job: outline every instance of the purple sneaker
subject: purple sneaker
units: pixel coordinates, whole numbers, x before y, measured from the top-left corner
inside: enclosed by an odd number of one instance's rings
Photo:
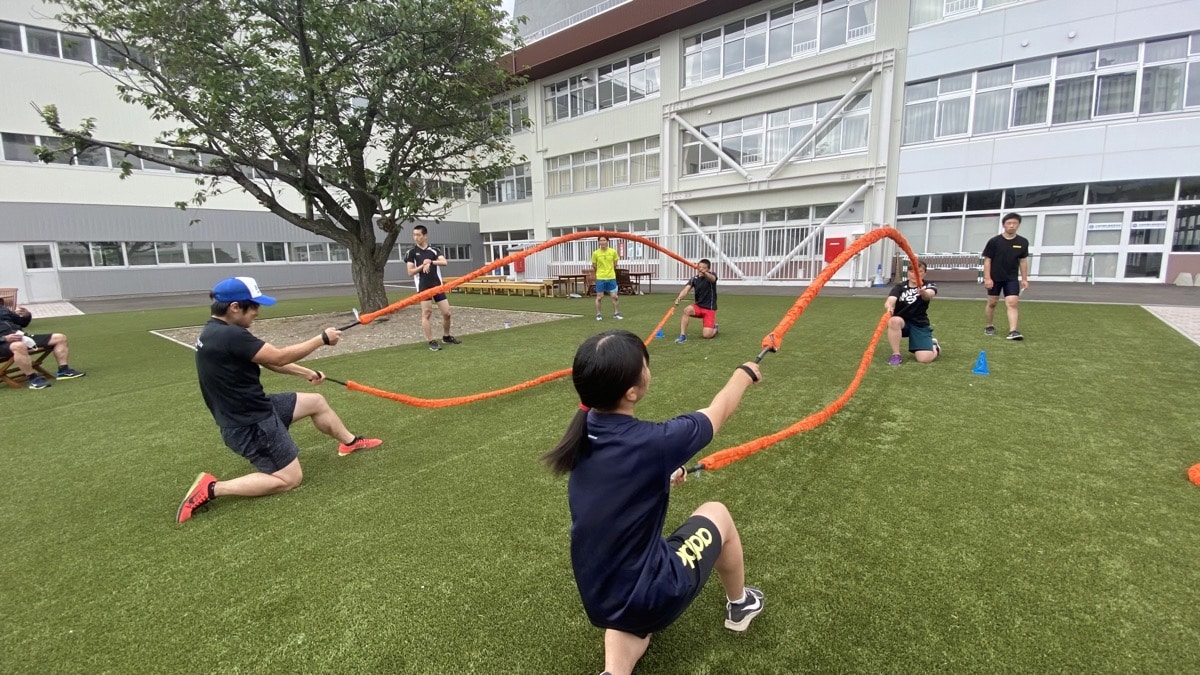
[[[893,354],[890,358],[888,362],[888,366],[899,366],[902,362],[902,358],[900,354]]]

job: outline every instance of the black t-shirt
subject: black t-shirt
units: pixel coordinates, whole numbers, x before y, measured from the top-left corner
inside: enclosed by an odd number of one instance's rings
[[[216,318],[210,318],[203,328],[196,344],[196,363],[201,393],[218,426],[225,428],[245,426],[259,422],[274,414],[271,402],[264,392],[260,380],[260,366],[251,360],[266,343],[242,327],[228,324]]]
[[[404,262],[411,263],[416,267],[420,267],[426,260],[436,261],[441,255],[437,249],[431,246],[424,249],[414,246],[405,255]],[[417,291],[426,290],[443,284],[440,272],[440,267],[431,264],[429,273],[417,272]]]
[[[589,620],[596,626],[637,633],[658,631],[679,616],[691,601],[689,575],[683,560],[669,548],[663,534],[670,492],[669,475],[713,439],[712,422],[702,413],[689,413],[661,423],[644,422],[627,415],[590,412],[586,420],[591,451],[574,466],[568,480],[568,498],[572,517],[571,556],[575,579]]]
[[[893,287],[888,296],[898,298],[892,314],[903,318],[907,324],[923,327],[931,325],[926,312],[930,303],[921,294],[919,288],[911,286],[905,281]],[[921,288],[937,290],[936,284],[926,281]]]
[[[717,311],[717,302],[716,275],[713,274],[714,280],[710,282],[706,276],[698,275],[693,277],[689,282],[692,286],[695,294],[695,304],[702,308]]]
[[[0,306],[0,336],[10,334],[22,330],[29,325],[31,321],[31,317],[24,317],[6,306]]]
[[[1002,233],[990,238],[983,249],[982,256],[991,259],[990,277],[995,282],[1019,281],[1019,274],[1020,260],[1029,257],[1029,241],[1018,234],[1011,239],[1005,238]]]

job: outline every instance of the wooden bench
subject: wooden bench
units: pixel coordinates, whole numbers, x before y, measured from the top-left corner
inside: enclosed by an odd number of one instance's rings
[[[481,282],[474,280],[456,287],[464,292],[476,292],[494,295],[502,293],[506,295],[531,295],[539,297],[553,297],[554,285],[554,280],[547,280],[539,282]]]
[[[15,364],[14,358],[10,356],[7,360],[0,364],[0,381],[12,388],[21,388],[25,386],[27,378]],[[30,355],[34,371],[50,381],[55,379],[54,375],[45,369],[42,364],[46,358],[53,353],[53,348],[48,347],[30,350]]]

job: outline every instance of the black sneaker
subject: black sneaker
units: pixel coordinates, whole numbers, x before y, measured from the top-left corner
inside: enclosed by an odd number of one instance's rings
[[[984,336],[995,336],[995,326],[986,326],[984,329]]]
[[[440,351],[441,347],[436,340],[431,340],[428,344],[429,349],[432,351]]]
[[[1005,338],[1009,340],[1019,341],[1023,340],[1023,336],[1018,330],[1012,330]]]
[[[727,603],[727,617],[725,621],[725,628],[738,632],[746,631],[754,617],[761,613],[765,606],[765,597],[761,590],[747,586],[745,590],[746,597],[745,601],[739,604]]]
[[[455,337],[451,335],[447,335],[443,337],[443,343],[450,344],[459,345],[463,343]]]

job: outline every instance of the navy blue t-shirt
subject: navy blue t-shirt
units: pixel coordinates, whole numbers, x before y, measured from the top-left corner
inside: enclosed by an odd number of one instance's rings
[[[244,328],[211,317],[203,328],[196,342],[196,363],[201,393],[218,426],[225,428],[245,426],[265,420],[274,414],[271,402],[263,390],[260,379],[260,366],[251,360],[266,343]]]
[[[660,630],[681,614],[690,602],[689,577],[680,558],[669,549],[663,535],[670,489],[670,474],[711,441],[713,434],[712,422],[702,413],[689,413],[661,423],[641,421],[629,416],[591,411],[586,425],[592,451],[571,470],[568,483],[568,498],[572,517],[571,554],[575,578],[588,618],[595,626],[639,634]]]

